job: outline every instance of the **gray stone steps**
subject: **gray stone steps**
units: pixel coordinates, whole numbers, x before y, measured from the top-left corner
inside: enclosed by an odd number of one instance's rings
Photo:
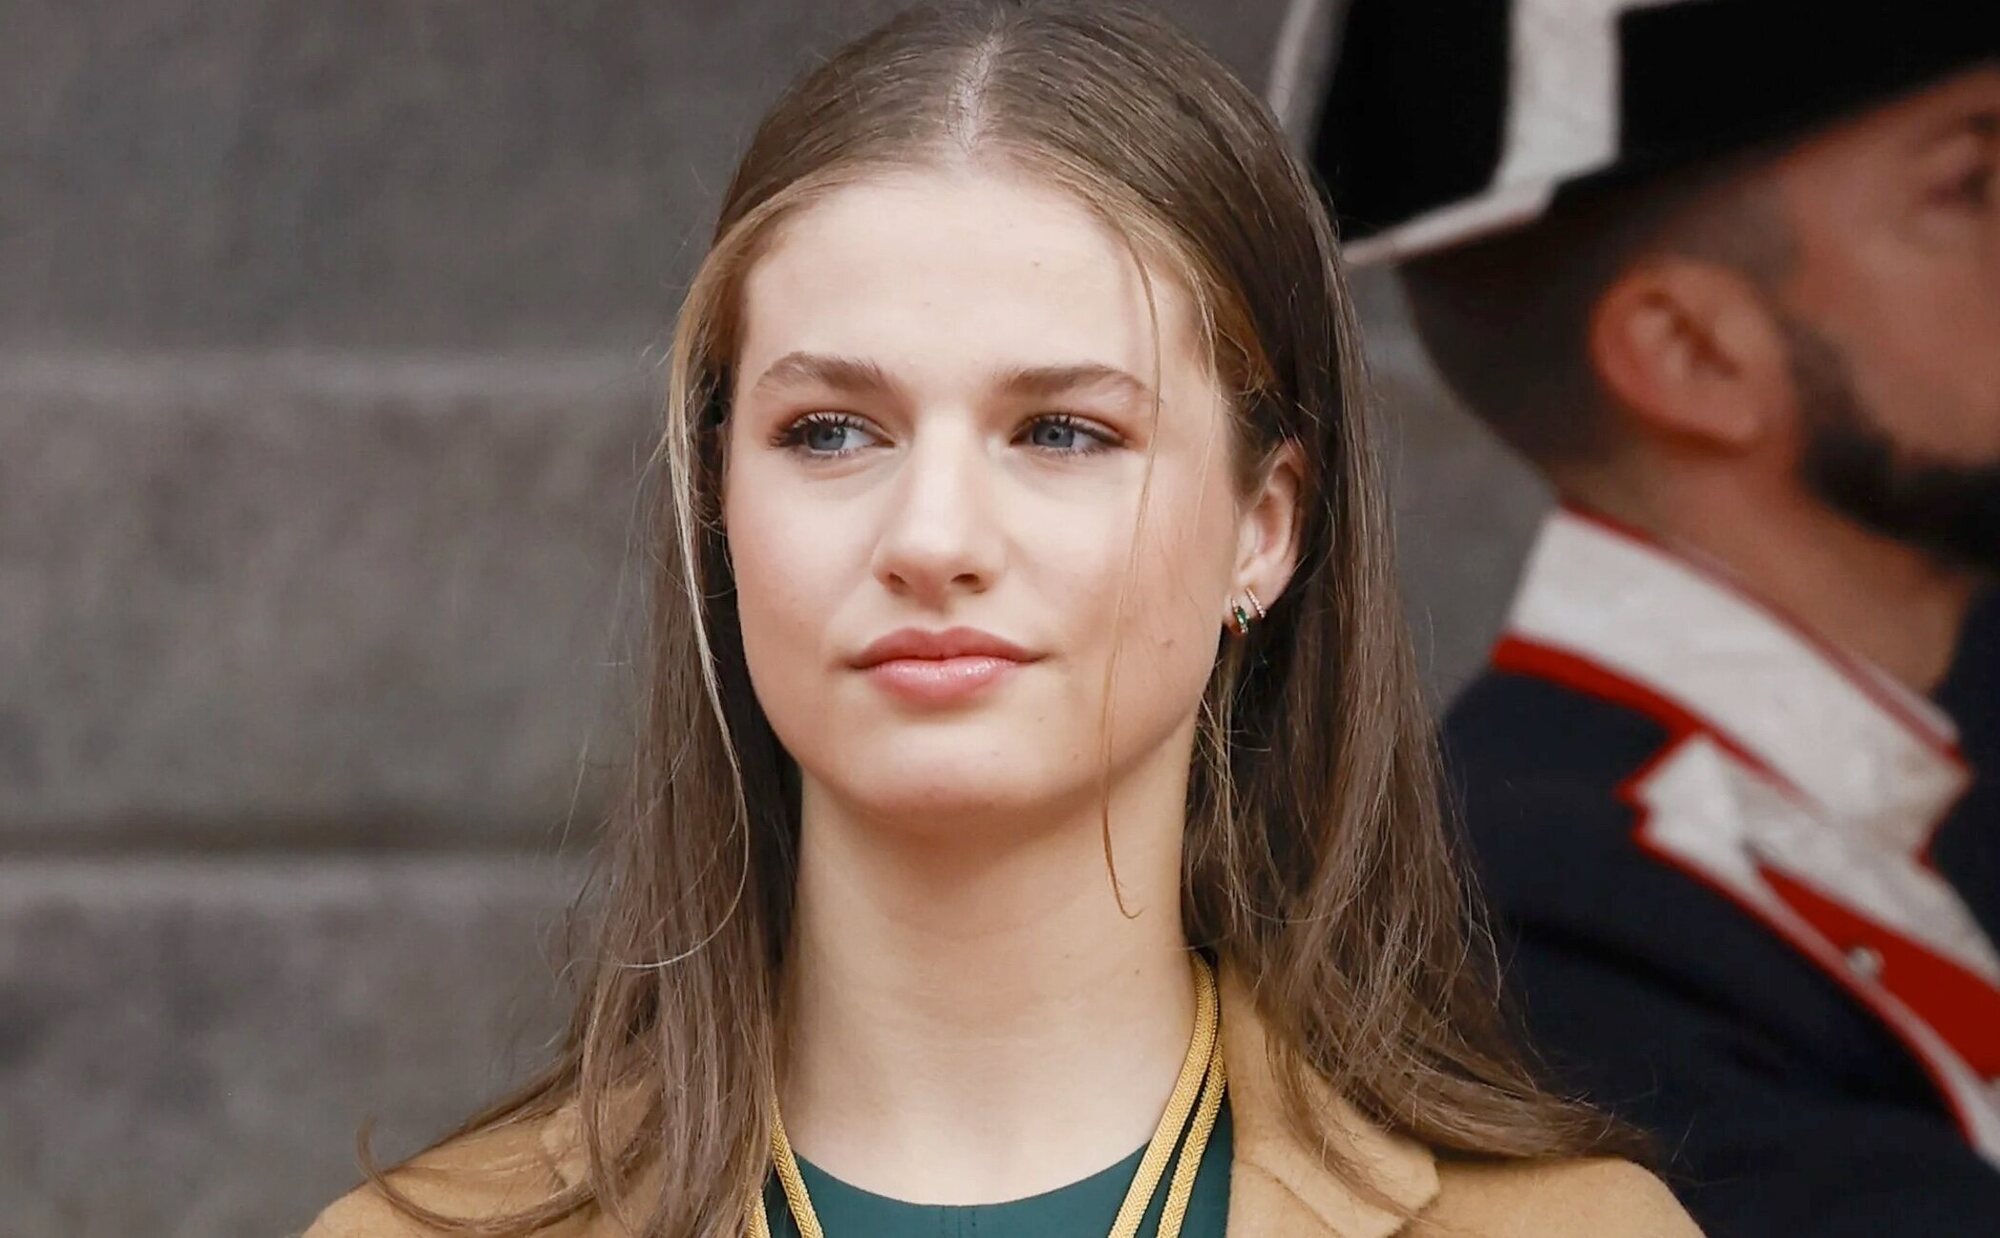
[[[640,356],[596,353],[409,356],[367,352],[0,352],[0,849],[362,843],[398,846],[546,841],[578,805],[587,811],[622,730],[624,616],[637,583],[626,574],[638,477],[653,440],[653,384]]]
[[[0,338],[17,346],[324,346],[378,348],[640,347],[664,328],[740,148],[762,110],[796,71],[900,5],[896,0],[739,3],[728,0],[497,0],[349,5],[287,0],[240,6],[193,0],[8,5],[0,54]],[[1288,0],[1174,0],[1165,6],[1255,83],[1262,83]]]
[[[316,1210],[357,1181],[355,1137],[364,1119],[380,1119],[374,1145],[385,1158],[407,1153],[447,1130],[539,1062],[562,1017],[552,956],[554,933],[580,879],[577,866],[524,857],[356,859],[10,860],[0,866],[0,1234],[12,1238],[268,1238],[301,1230]]]

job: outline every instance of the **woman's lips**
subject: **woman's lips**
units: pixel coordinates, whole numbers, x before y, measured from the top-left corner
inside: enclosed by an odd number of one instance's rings
[[[1011,658],[983,654],[937,658],[898,658],[882,661],[863,668],[863,672],[884,692],[913,704],[938,705],[957,703],[970,699],[1026,664]]]
[[[855,660],[854,666],[882,690],[908,703],[935,706],[966,701],[999,682],[1012,672],[1038,659],[1039,655],[982,629],[961,626],[940,631],[915,628],[899,629],[871,643]]]

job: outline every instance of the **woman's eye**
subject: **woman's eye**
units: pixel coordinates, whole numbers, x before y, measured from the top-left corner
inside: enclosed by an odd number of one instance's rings
[[[817,452],[837,452],[848,446],[849,438],[857,432],[851,427],[843,424],[810,423],[803,430],[803,442],[808,449]]]
[[[1028,426],[1022,438],[1036,449],[1058,454],[1084,454],[1104,450],[1112,442],[1108,433],[1093,428],[1077,418],[1065,415],[1047,415],[1034,419]]]
[[[840,414],[813,414],[792,423],[778,436],[778,445],[817,457],[834,457],[850,454],[870,444],[874,437],[858,418]]]

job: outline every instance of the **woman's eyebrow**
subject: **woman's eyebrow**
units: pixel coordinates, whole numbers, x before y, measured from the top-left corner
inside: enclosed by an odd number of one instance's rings
[[[752,386],[752,390],[799,385],[813,385],[857,394],[891,392],[898,390],[897,384],[878,363],[864,359],[838,355],[793,351],[782,356],[765,369]]]
[[[855,394],[896,393],[902,388],[878,363],[863,358],[794,350],[773,361],[753,383],[752,390],[810,385]],[[1041,366],[1015,366],[995,372],[994,387],[1008,396],[1047,399],[1088,387],[1110,387],[1136,399],[1151,400],[1152,387],[1123,369],[1102,363],[1082,362]]]
[[[1110,387],[1120,389],[1124,394],[1145,400],[1151,400],[1153,388],[1125,370],[1100,363],[1076,363],[1061,365],[1030,367],[1015,367],[1000,371],[996,377],[999,389],[1011,395],[1039,398],[1050,398],[1086,387]]]

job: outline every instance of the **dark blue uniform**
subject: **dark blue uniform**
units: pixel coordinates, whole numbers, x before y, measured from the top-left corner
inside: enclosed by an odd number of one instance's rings
[[[1655,1135],[1669,1180],[1712,1236],[2000,1235],[2000,982],[1992,943],[2000,938],[2000,790],[1976,781],[1974,755],[1996,740],[2000,606],[1969,631],[1963,665],[1942,698],[1963,708],[1962,753],[1943,720],[1758,605],[1739,587],[1603,521],[1565,511],[1546,529],[1492,668],[1465,690],[1446,723],[1449,765],[1487,893],[1502,920],[1508,986],[1555,1078]]]

